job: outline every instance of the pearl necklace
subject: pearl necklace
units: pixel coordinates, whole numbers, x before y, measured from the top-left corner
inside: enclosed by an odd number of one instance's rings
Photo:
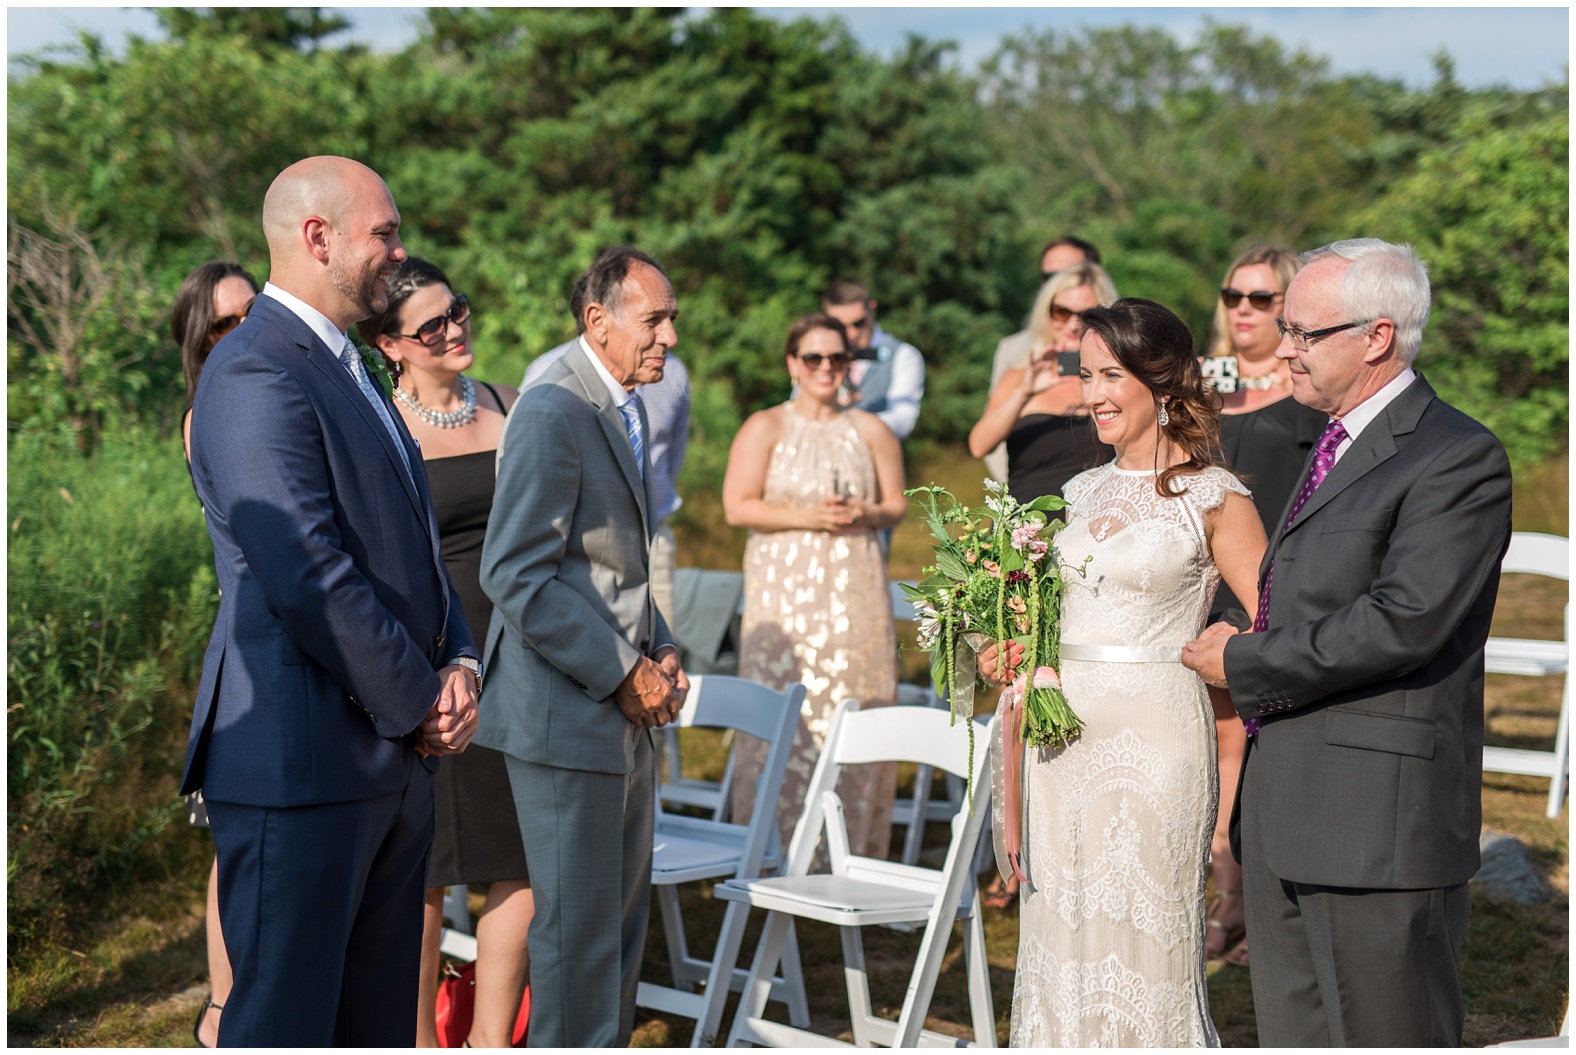
[[[1269,391],[1285,383],[1286,378],[1278,377],[1278,371],[1273,371],[1260,375],[1238,375],[1238,386],[1243,389],[1254,391]]]
[[[445,429],[462,427],[475,421],[477,404],[474,385],[468,377],[460,375],[462,406],[457,411],[441,412],[426,407],[413,396],[408,394],[400,386],[394,389],[395,400],[402,406],[433,427]]]

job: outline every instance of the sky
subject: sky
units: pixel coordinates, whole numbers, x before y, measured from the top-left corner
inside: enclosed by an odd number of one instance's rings
[[[1571,49],[1568,7],[1516,7],[1271,8],[1264,6],[1199,8],[983,7],[897,7],[837,8],[758,8],[760,14],[783,19],[840,16],[864,47],[885,55],[902,46],[908,34],[957,42],[959,63],[970,69],[994,50],[1003,38],[1030,29],[1066,32],[1088,27],[1134,24],[1165,29],[1184,42],[1192,41],[1207,19],[1250,27],[1256,34],[1276,36],[1289,51],[1302,48],[1327,59],[1335,74],[1371,73],[1422,88],[1433,81],[1432,56],[1443,48],[1455,59],[1457,79],[1473,89],[1498,84],[1526,90],[1563,80]],[[128,33],[154,39],[160,35],[155,17],[145,8],[8,7],[7,15],[7,56],[74,41],[77,28],[95,31],[117,53]],[[346,36],[381,51],[397,51],[414,39],[421,8],[353,7],[326,9],[349,17],[355,25]]]

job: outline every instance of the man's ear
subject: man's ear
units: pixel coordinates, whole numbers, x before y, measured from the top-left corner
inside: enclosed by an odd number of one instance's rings
[[[1395,331],[1395,323],[1387,318],[1380,318],[1373,321],[1370,325],[1367,347],[1364,352],[1364,363],[1374,363],[1394,351]]]
[[[595,347],[605,346],[607,338],[607,332],[611,317],[605,306],[598,302],[592,302],[586,306],[584,318],[585,326],[585,335],[590,343]]]
[[[327,263],[329,256],[329,246],[331,234],[327,221],[317,216],[309,216],[302,224],[302,237],[309,253],[320,263]]]

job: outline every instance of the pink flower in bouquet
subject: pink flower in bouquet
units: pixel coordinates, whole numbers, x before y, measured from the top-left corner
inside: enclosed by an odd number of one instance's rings
[[[1029,543],[1029,559],[1034,562],[1038,562],[1044,558],[1049,549],[1049,543],[1040,539],[1035,539]]]
[[[1011,545],[1015,550],[1022,551],[1036,539],[1038,529],[1036,524],[1024,524],[1013,529],[1011,533]]]
[[[982,561],[982,566],[987,573],[995,577],[1000,577],[1000,566],[998,562],[988,560]]]

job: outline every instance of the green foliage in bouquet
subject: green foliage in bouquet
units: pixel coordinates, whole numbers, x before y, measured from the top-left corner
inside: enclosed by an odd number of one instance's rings
[[[1063,586],[1061,563],[1051,543],[1065,522],[1050,516],[1066,505],[1060,497],[1051,494],[1020,505],[1000,482],[986,480],[987,497],[982,508],[966,509],[946,489],[929,485],[904,492],[924,509],[934,541],[935,565],[924,569],[925,577],[917,587],[902,587],[916,609],[921,646],[932,653],[932,678],[938,692],[949,701],[955,721],[961,710],[968,718],[978,677],[974,653],[994,641],[1015,641],[1024,648],[1021,669],[1029,673],[1025,688],[1023,739],[1034,746],[1063,747],[1077,737],[1083,727],[1058,685],[1036,687],[1032,674],[1040,665],[1060,669],[1060,602]]]

